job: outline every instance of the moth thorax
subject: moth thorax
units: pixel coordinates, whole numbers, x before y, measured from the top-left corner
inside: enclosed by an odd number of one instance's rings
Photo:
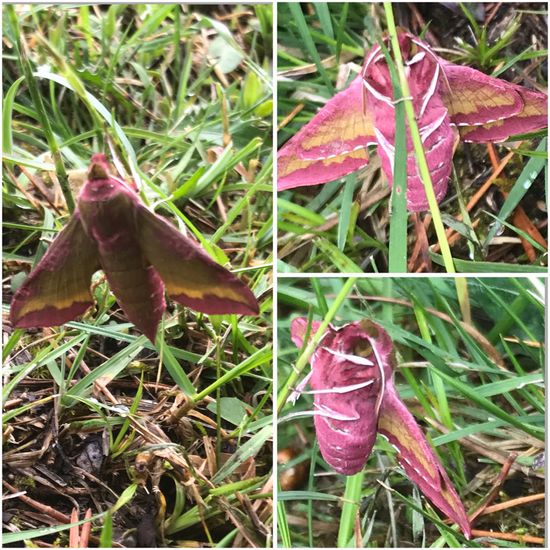
[[[128,246],[134,242],[135,238],[133,231],[135,222],[131,197],[117,186],[112,189],[99,186],[98,189],[104,189],[95,197],[91,191],[98,182],[92,182],[87,186],[85,198],[79,197],[79,210],[86,232],[99,242],[100,246]]]
[[[127,194],[124,189],[123,186],[113,179],[108,177],[107,179],[89,179],[81,191],[79,198],[79,206],[83,203],[104,202],[112,202],[117,201],[120,197],[124,197],[123,201],[128,202]]]

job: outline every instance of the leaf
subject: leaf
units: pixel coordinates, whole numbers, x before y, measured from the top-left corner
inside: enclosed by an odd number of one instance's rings
[[[239,399],[231,397],[221,397],[219,400],[222,418],[227,421],[236,426],[240,425],[247,414],[247,409],[246,404]],[[215,403],[211,403],[206,406],[211,412],[216,413],[217,407]]]
[[[221,36],[217,36],[210,44],[208,54],[215,59],[218,66],[223,73],[227,74],[235,70],[240,64],[244,58],[243,54],[239,51],[231,46],[225,38]]]

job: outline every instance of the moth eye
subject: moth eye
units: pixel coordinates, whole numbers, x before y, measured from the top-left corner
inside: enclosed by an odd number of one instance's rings
[[[379,331],[377,325],[373,322],[369,320],[365,319],[360,322],[360,326],[363,331],[370,337],[375,339],[379,337]]]
[[[373,351],[372,347],[368,341],[362,341],[356,345],[354,349],[354,354],[361,357],[366,357],[370,356],[373,352]]]

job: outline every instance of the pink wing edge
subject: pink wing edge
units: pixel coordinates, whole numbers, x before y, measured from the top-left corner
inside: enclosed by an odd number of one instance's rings
[[[87,311],[94,303],[90,290],[91,278],[94,272],[100,269],[99,262],[92,245],[85,233],[77,209],[68,223],[56,237],[46,252],[13,296],[10,306],[10,321],[15,328],[33,328],[59,326],[74,319]],[[19,317],[20,311],[29,300],[40,299],[40,280],[48,271],[52,271],[52,277],[55,276],[53,268],[58,269],[67,264],[67,269],[72,270],[70,263],[75,259],[70,248],[75,239],[79,240],[81,251],[87,255],[86,261],[94,257],[93,266],[90,264],[83,278],[87,280],[87,288],[81,290],[89,292],[89,299],[73,301],[68,307],[57,307],[53,305],[46,305],[42,309],[32,311]],[[53,296],[49,296],[42,300],[47,304],[47,299]],[[87,267],[81,264],[80,267]]]
[[[322,184],[334,181],[362,168],[368,164],[367,146],[378,144],[374,135],[360,135],[350,140],[340,141],[331,141],[324,145],[316,146],[306,150],[303,146],[304,141],[322,133],[324,126],[330,126],[330,120],[352,107],[360,116],[364,116],[362,75],[358,75],[346,89],[338,93],[325,104],[318,113],[289,140],[278,152],[278,171],[294,160],[309,162],[306,167],[297,169],[285,176],[278,177],[277,189],[280,191],[297,187]],[[336,157],[342,157],[341,161],[336,161]]]

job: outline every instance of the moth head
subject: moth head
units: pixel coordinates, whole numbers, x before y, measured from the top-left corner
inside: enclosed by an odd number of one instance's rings
[[[88,177],[90,181],[97,180],[104,180],[109,178],[109,163],[105,155],[101,153],[97,153],[92,155],[91,162],[88,173]]]
[[[99,153],[92,155],[90,165],[88,169],[88,178],[85,184],[82,188],[78,200],[81,211],[86,208],[85,202],[91,203],[90,205],[103,203],[116,199],[121,201],[121,208],[127,208],[128,204],[136,201],[136,189],[111,173],[109,162],[105,154]]]
[[[401,28],[398,28],[398,41],[399,45],[403,58],[405,62],[413,57],[417,51],[417,49],[414,44],[411,40],[411,35]]]
[[[378,324],[368,319],[365,319],[357,323],[361,338],[356,344],[356,354],[374,361],[380,365],[385,370],[387,375],[391,374],[394,350],[392,341],[386,331]]]

